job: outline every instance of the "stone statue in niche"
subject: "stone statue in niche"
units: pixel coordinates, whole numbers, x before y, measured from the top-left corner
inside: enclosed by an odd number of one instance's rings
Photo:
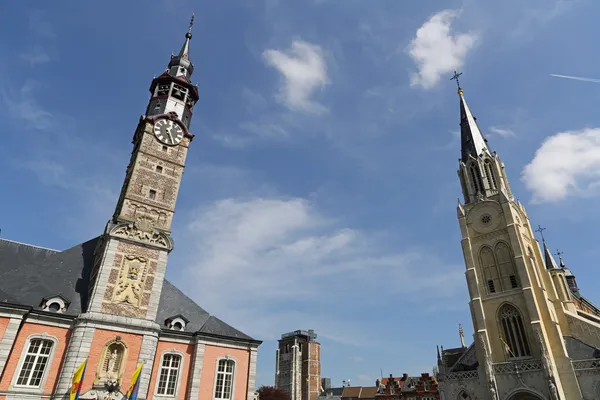
[[[498,396],[493,384],[491,384],[490,387],[490,396],[491,400],[498,400]]]
[[[108,357],[106,376],[110,379],[117,379],[118,369],[116,365],[117,359],[119,355],[117,349],[113,348]]]
[[[557,388],[553,381],[553,380],[550,379],[549,382],[549,388],[550,398],[553,400],[560,400]]]
[[[117,387],[121,378],[126,357],[126,348],[123,343],[119,340],[111,342],[104,348],[101,359],[96,371],[96,375],[94,383],[94,388],[104,387],[105,388],[110,387],[114,388]]]
[[[146,258],[140,256],[126,255],[124,259],[113,299],[116,302],[122,302],[130,304],[134,306],[138,306],[140,302],[143,282],[148,262]]]

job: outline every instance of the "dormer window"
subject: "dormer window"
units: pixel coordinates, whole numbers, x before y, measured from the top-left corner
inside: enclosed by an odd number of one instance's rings
[[[67,299],[60,295],[49,297],[42,299],[40,306],[43,311],[58,313],[64,313],[69,307],[70,303]]]
[[[180,85],[176,84],[174,84],[171,96],[182,101],[184,100],[187,93],[187,89]]]
[[[177,315],[172,317],[165,320],[165,325],[168,329],[178,331],[185,331],[186,325],[190,322],[186,318],[181,315]]]
[[[159,84],[158,87],[156,96],[168,96],[171,84],[169,83],[165,84]]]

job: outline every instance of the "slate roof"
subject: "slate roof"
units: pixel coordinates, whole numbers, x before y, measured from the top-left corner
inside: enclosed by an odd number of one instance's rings
[[[63,251],[47,249],[31,245],[0,239],[0,302],[30,307],[39,310],[41,299],[61,295],[71,303],[65,314],[75,316],[84,311],[88,303],[89,280],[94,257],[94,253],[99,237],[98,237]],[[164,279],[156,321],[159,325],[164,327],[165,319],[180,314],[189,320],[185,332],[194,332],[231,339],[257,342],[251,337],[232,327],[216,317],[211,315],[168,281]]]

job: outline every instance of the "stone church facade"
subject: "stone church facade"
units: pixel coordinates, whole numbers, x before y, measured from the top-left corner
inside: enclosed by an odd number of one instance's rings
[[[139,399],[254,400],[257,350],[260,343],[210,314],[165,279],[168,255],[173,249],[171,226],[187,153],[194,137],[189,130],[193,109],[199,95],[197,87],[189,82],[194,67],[189,58],[191,24],[179,55],[173,55],[165,72],[151,81],[151,97],[146,112],[140,119],[133,137],[133,151],[114,214],[101,235],[64,251],[57,251],[0,239],[0,400],[56,398],[68,398],[74,371],[87,359],[87,366],[80,399],[121,399],[130,386],[132,373],[143,362]]]
[[[535,238],[531,223],[523,205],[514,198],[504,166],[497,153],[490,149],[465,100],[463,92],[459,87],[462,151],[458,171],[465,203],[459,202],[457,212],[461,233],[474,334],[474,344],[438,351],[438,380],[441,399],[452,400],[540,400],[544,399],[579,400],[600,400],[600,310],[580,293],[575,277],[561,259],[557,262],[544,241],[541,246]]]

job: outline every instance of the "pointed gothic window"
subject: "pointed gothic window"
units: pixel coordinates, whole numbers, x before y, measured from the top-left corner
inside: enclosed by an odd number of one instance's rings
[[[508,345],[510,349],[508,356],[511,358],[518,358],[527,357],[531,355],[527,339],[521,314],[519,312],[513,305],[505,304],[500,310],[499,314],[501,331],[503,335],[503,339]]]
[[[497,260],[503,288],[514,288],[518,287],[517,275],[513,257],[507,243],[501,242],[496,245],[496,258]]]
[[[488,185],[490,189],[497,190],[497,185],[496,178],[493,171],[492,165],[489,159],[485,161],[484,165],[486,178]]]
[[[472,163],[469,168],[472,183],[475,193],[482,193],[483,191],[483,186],[481,178],[481,175],[479,170],[475,163]]]
[[[484,277],[489,294],[495,293],[502,290],[499,271],[493,251],[490,247],[484,246],[480,252],[480,260],[483,271]]]

